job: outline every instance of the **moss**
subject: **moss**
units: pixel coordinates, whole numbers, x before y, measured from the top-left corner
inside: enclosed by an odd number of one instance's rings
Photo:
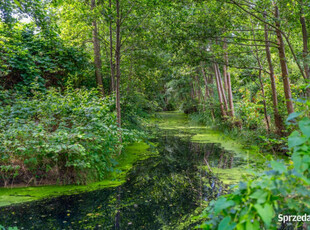
[[[99,182],[93,183],[86,185],[68,185],[64,186],[58,185],[41,186],[33,187],[9,188],[0,188],[0,206],[5,206],[25,202],[64,195],[69,195],[81,193],[109,187],[115,187],[120,185],[124,183],[126,178],[126,173],[132,168],[133,164],[139,160],[145,159],[156,154],[148,150],[150,146],[145,143],[135,143],[125,148],[124,153],[117,157],[118,164],[113,172],[110,173],[108,177],[104,180]]]

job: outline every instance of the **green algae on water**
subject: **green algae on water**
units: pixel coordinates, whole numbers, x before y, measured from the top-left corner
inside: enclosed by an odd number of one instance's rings
[[[234,185],[239,183],[245,177],[251,176],[250,175],[250,173],[248,173],[246,168],[242,167],[227,168],[223,169],[223,168],[212,167],[211,169],[213,174],[218,177],[221,181],[222,182],[227,185]],[[209,171],[209,168],[206,166],[202,166],[202,169]]]
[[[116,187],[122,184],[126,181],[126,173],[132,168],[133,164],[139,160],[143,160],[149,157],[156,155],[156,153],[149,151],[150,146],[147,144],[142,142],[132,144],[126,147],[124,152],[117,158],[118,164],[114,170],[109,175],[105,180],[98,182],[92,183],[85,185],[52,185],[31,187],[9,188],[0,188],[0,207],[20,203],[32,201],[64,195],[71,195],[80,193],[87,192],[110,187]]]
[[[162,112],[158,114],[158,125],[161,129],[168,130],[178,130],[174,135],[181,137],[191,137],[191,142],[198,143],[215,143],[220,144],[223,149],[233,152],[235,156],[239,157],[247,161],[247,167],[237,167],[224,169],[215,167],[212,167],[212,172],[225,184],[231,185],[236,184],[241,181],[244,176],[249,176],[249,173],[245,172],[248,169],[252,168],[252,163],[250,163],[250,160],[260,164],[262,164],[265,162],[264,158],[260,153],[259,148],[255,146],[246,147],[237,141],[232,139],[219,131],[213,130],[209,127],[204,126],[193,122],[188,122],[188,116],[183,113],[177,112]],[[209,170],[207,166],[203,166],[203,169],[207,171]]]
[[[246,154],[257,155],[259,152],[259,148],[256,146],[252,146],[249,148],[245,148],[242,144],[237,141],[232,139],[225,135],[221,132],[213,130],[209,127],[204,126],[193,122],[189,122],[186,114],[179,112],[159,112],[158,115],[158,126],[162,129],[172,130],[176,129],[180,131],[176,136],[185,137],[189,135],[191,136],[191,141],[198,143],[217,143],[221,145],[225,150],[232,151],[239,156],[239,154],[248,155]]]

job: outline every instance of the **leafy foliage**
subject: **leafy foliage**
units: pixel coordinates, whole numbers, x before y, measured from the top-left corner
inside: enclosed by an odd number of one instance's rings
[[[310,212],[310,206],[309,202],[310,194],[308,188],[310,184],[310,174],[309,170],[310,166],[310,118],[304,118],[298,122],[300,131],[295,131],[288,137],[288,146],[292,153],[291,161],[288,165],[281,161],[271,161],[269,166],[270,170],[261,174],[257,174],[255,179],[248,180],[239,184],[238,188],[230,194],[220,197],[218,200],[210,202],[203,214],[207,221],[199,227],[206,229],[277,229],[281,223],[278,222],[278,214],[303,215]],[[296,227],[301,226],[302,223],[295,222]]]
[[[46,94],[33,90],[34,98],[28,98],[20,94],[13,94],[11,99],[4,101],[0,108],[0,129],[4,131],[0,133],[0,150],[2,154],[0,161],[0,172],[5,185],[14,182],[14,177],[27,183],[48,178],[65,183],[84,183],[88,181],[101,179],[105,176],[107,171],[112,169],[113,165],[112,157],[118,152],[122,145],[118,142],[120,132],[123,139],[123,145],[136,140],[137,134],[125,129],[121,130],[117,127],[115,115],[110,108],[111,102],[109,98],[103,99],[98,97],[95,90],[69,90],[62,94],[54,89],[49,89]],[[8,91],[2,91],[1,97],[8,95]]]
[[[69,81],[75,78],[79,78],[79,82],[83,81],[84,76],[87,71],[87,62],[86,55],[79,49],[66,45],[64,41],[55,35],[45,36],[43,32],[37,32],[35,26],[30,24],[28,25],[17,24],[9,30],[6,25],[0,23],[0,51],[1,55],[0,60],[0,84],[5,88],[13,88],[17,85],[21,88],[27,86],[29,87],[35,81],[39,83],[42,88],[50,86],[64,86]]]

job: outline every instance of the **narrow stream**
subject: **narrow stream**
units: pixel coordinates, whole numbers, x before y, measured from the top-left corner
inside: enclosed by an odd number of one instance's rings
[[[111,188],[69,196],[65,196],[0,208],[0,225],[7,226],[16,226],[20,229],[116,229],[192,229],[197,223],[191,221],[191,216],[201,205],[205,201],[211,200],[226,192],[227,188],[217,177],[201,166],[206,166],[207,161],[210,167],[232,168],[245,163],[242,159],[235,157],[233,153],[225,151],[217,144],[192,143],[189,137],[182,138],[174,136],[168,132],[160,135],[153,141],[157,143],[158,155],[136,163],[127,176],[127,182],[117,188]]]

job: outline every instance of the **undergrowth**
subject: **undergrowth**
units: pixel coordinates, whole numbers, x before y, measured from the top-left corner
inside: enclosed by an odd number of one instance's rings
[[[123,146],[138,140],[142,133],[132,129],[118,128],[115,114],[112,107],[114,103],[109,97],[104,98],[100,97],[96,90],[78,89],[69,89],[62,93],[55,89],[50,89],[45,92],[41,92],[33,89],[31,98],[20,93],[8,91],[0,91],[0,98],[2,98],[0,105],[0,148],[2,155],[0,162],[0,171],[1,181],[0,186],[7,186],[15,183],[34,184],[39,184],[45,181],[56,183],[70,184],[75,183],[79,184],[103,179],[116,163],[113,159],[120,151]],[[118,142],[122,136],[122,143]]]

